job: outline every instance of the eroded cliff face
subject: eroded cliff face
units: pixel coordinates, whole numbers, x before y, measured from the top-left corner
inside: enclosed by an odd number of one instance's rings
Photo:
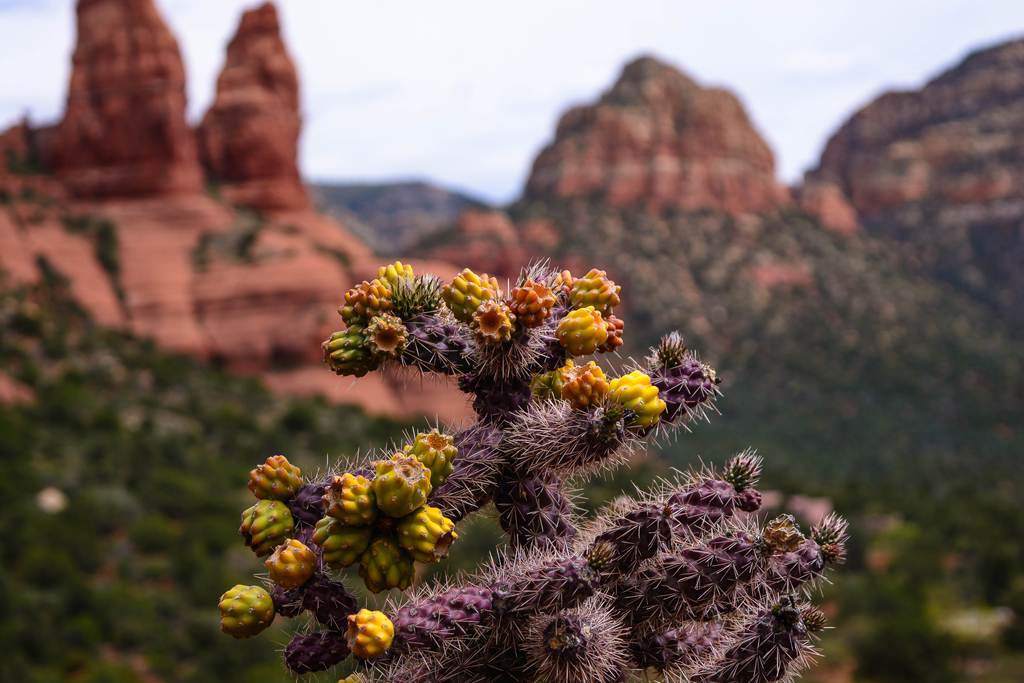
[[[197,130],[202,160],[211,178],[220,185],[225,198],[238,205],[265,210],[306,208],[309,202],[298,168],[297,147],[301,126],[298,74],[283,42],[277,10],[271,2],[244,12],[236,33],[228,45],[226,61],[218,80],[216,98]]]
[[[736,214],[765,211],[787,201],[787,191],[776,181],[772,151],[753,126],[739,99],[727,91],[702,86],[676,69],[653,58],[645,56],[628,64],[615,84],[594,104],[571,109],[560,119],[554,140],[537,156],[525,188],[526,200],[590,198],[614,207],[640,207],[653,211],[671,208],[686,210],[709,208]]]
[[[918,90],[886,93],[864,107],[839,128],[829,141],[813,177],[838,183],[860,214],[869,217],[884,210],[912,202],[934,200],[950,205],[985,203],[1012,197],[1024,197],[1024,38],[974,53]]]
[[[185,76],[179,46],[151,0],[79,0],[77,7],[77,38],[64,117],[56,131],[49,163],[71,196],[88,199],[119,197],[163,196],[200,192],[202,181],[194,136],[186,121]]]
[[[977,51],[918,90],[886,93],[864,107],[839,128],[827,145],[817,168],[809,174],[809,183],[831,184],[842,191],[868,230],[903,245],[904,258],[913,266],[953,283],[1000,311],[1016,324],[1024,324],[1024,208],[1024,38]]]
[[[296,164],[299,127],[298,78],[281,39],[276,9],[269,3],[245,13],[229,49],[216,100],[201,127],[204,156],[224,195],[218,200],[203,191],[195,138],[185,123],[184,72],[176,43],[150,0],[79,0],[78,35],[65,118],[54,128],[35,128],[23,122],[0,135],[0,196],[0,267],[8,284],[28,284],[55,273],[67,280],[72,295],[100,322],[156,341],[161,347],[198,356],[239,372],[257,374],[279,391],[324,395],[338,402],[360,405],[375,414],[406,418],[429,412],[451,422],[469,415],[469,407],[455,389],[377,375],[354,382],[337,378],[323,368],[319,343],[342,324],[335,310],[346,288],[375,275],[377,262],[370,249],[337,221],[311,209]],[[449,278],[453,273],[446,263],[414,263]]]

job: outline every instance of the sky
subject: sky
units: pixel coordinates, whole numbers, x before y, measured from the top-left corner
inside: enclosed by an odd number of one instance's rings
[[[792,182],[813,165],[830,133],[852,112],[886,89],[917,87],[977,47],[1024,35],[1024,0],[807,0],[692,2],[688,0],[518,0],[514,2],[379,0],[279,0],[286,39],[300,72],[305,125],[299,158],[306,177],[317,180],[368,181],[422,177],[498,203],[518,197],[535,153],[550,140],[559,116],[569,106],[593,100],[614,81],[623,63],[640,54],[652,54],[673,63],[704,84],[726,87],[738,94],[776,154],[780,177]],[[37,123],[56,120],[62,111],[74,31],[73,0],[0,0],[0,128],[28,112]],[[189,117],[196,122],[211,101],[224,50],[242,11],[256,0],[156,0],[181,43],[189,79]]]

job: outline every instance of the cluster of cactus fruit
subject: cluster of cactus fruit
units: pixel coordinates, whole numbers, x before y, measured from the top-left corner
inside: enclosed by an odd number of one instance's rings
[[[609,378],[598,364],[581,358],[622,347],[624,323],[614,315],[621,289],[597,268],[578,278],[540,264],[529,267],[504,292],[495,278],[465,269],[447,284],[397,261],[346,293],[339,312],[347,327],[323,342],[325,362],[334,373],[359,377],[374,369],[391,367],[449,376],[472,398],[478,422],[451,435],[434,428],[373,459],[307,478],[283,456],[274,455],[250,472],[249,488],[258,501],[243,513],[240,532],[255,555],[266,558],[267,587],[236,585],[221,596],[221,630],[239,639],[260,633],[278,617],[310,616],[284,650],[286,667],[295,674],[327,670],[349,659],[356,672],[343,681],[611,683],[655,678],[702,683],[766,683],[794,676],[815,657],[814,641],[826,620],[807,600],[827,569],[845,559],[846,523],[832,515],[805,534],[788,514],[760,524],[760,457],[744,451],[717,470],[703,469],[666,482],[640,498],[616,502],[586,522],[575,511],[568,483],[623,461],[668,430],[706,417],[719,394],[716,372],[690,352],[679,333],[666,334],[646,359]],[[445,559],[464,517],[493,505],[508,546],[483,569],[450,585],[419,587],[389,600],[383,610],[361,609],[336,572],[353,564],[370,592],[411,588],[418,564]]]

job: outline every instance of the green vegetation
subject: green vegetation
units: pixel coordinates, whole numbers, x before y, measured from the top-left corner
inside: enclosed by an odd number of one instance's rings
[[[231,262],[250,263],[255,260],[254,248],[266,223],[263,217],[256,211],[238,209],[235,224],[229,229],[222,232],[204,233],[192,254],[194,267],[199,270],[205,270],[213,261],[220,260]]]
[[[215,600],[226,584],[262,568],[239,545],[232,520],[248,500],[244,486],[251,463],[280,451],[304,468],[315,470],[328,454],[335,457],[397,437],[401,426],[315,400],[294,400],[271,395],[255,380],[233,377],[183,357],[161,353],[148,343],[95,327],[62,293],[61,277],[51,270],[46,285],[34,291],[0,294],[0,365],[6,375],[34,391],[34,402],[0,407],[0,456],[8,475],[0,479],[4,540],[0,545],[0,641],[6,654],[0,664],[0,680],[31,683],[70,680],[94,683],[146,681],[281,681],[281,668],[274,648],[285,636],[272,630],[257,642],[236,643],[218,633]]]
[[[117,231],[115,224],[110,220],[87,215],[66,215],[61,219],[66,231],[87,237],[94,244],[94,253],[97,261],[110,278],[118,298],[123,304],[125,299],[124,291],[120,281],[121,269]]]

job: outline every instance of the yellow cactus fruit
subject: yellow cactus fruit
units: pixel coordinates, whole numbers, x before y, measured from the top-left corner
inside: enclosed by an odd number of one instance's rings
[[[287,589],[299,588],[309,580],[315,570],[317,558],[314,552],[299,540],[289,539],[277,547],[272,554],[265,562],[270,578],[276,584]]]
[[[442,288],[442,299],[457,319],[464,323],[470,323],[474,313],[483,301],[494,299],[499,295],[500,289],[496,279],[486,274],[478,275],[468,268],[457,275],[452,282]]]
[[[515,317],[506,304],[493,300],[481,302],[473,315],[472,327],[477,338],[482,343],[496,345],[510,341],[514,327]]]
[[[440,508],[425,506],[397,522],[397,534],[399,545],[411,554],[414,560],[425,563],[433,563],[447,556],[451,544],[458,536],[454,529],[454,522],[443,515]]]
[[[610,388],[609,383],[600,367],[592,361],[583,366],[577,367],[567,372],[564,377],[561,389],[561,396],[577,409],[586,409],[599,403],[608,395]]]
[[[581,356],[593,354],[597,348],[606,342],[608,335],[607,327],[600,312],[592,306],[587,306],[569,312],[560,322],[556,331],[556,336],[563,347],[573,356]]]
[[[391,459],[376,462],[376,476],[372,483],[378,509],[393,518],[401,518],[425,504],[431,490],[431,471],[414,456],[397,453]]]
[[[382,656],[391,646],[394,636],[394,626],[390,619],[382,612],[363,608],[358,613],[347,616],[347,624],[346,635],[350,651],[357,657],[364,659],[371,659]]]
[[[339,679],[337,683],[367,683],[366,679],[361,674],[353,673],[343,678]]]
[[[375,593],[394,588],[405,591],[411,584],[414,573],[413,560],[411,556],[398,546],[394,539],[387,536],[377,536],[360,558],[359,573],[368,589]]]
[[[612,352],[616,351],[623,345],[624,341],[623,335],[624,331],[624,321],[614,315],[608,315],[605,319],[606,327],[608,331],[607,341],[598,348],[598,352]]]
[[[377,279],[385,283],[392,289],[403,279],[411,279],[415,276],[412,266],[404,264],[400,261],[380,267],[377,274]]]
[[[293,496],[302,486],[301,470],[290,463],[284,455],[275,455],[267,458],[264,464],[259,465],[250,471],[248,487],[257,499],[266,499],[285,500]]]
[[[551,288],[544,284],[529,279],[522,285],[511,290],[508,306],[520,324],[528,328],[538,327],[551,315],[551,311],[556,303],[556,298]]]
[[[273,621],[275,614],[273,601],[269,592],[261,587],[237,584],[223,594],[218,601],[221,615],[220,627],[223,632],[235,638],[247,638],[258,634],[268,627]]]
[[[650,427],[658,423],[661,414],[666,408],[666,403],[658,397],[659,389],[651,384],[651,378],[645,373],[638,371],[634,371],[623,376],[613,379],[610,384],[609,398],[635,414],[630,426]]]
[[[575,279],[569,270],[561,270],[556,276],[553,283],[553,289],[556,294],[560,294],[564,293],[567,297],[571,291]]]
[[[338,520],[343,524],[349,526],[367,526],[373,523],[377,516],[375,497],[371,481],[364,476],[345,473],[332,478],[323,496],[323,505],[325,514]]]
[[[389,313],[385,313],[371,319],[365,330],[364,334],[368,345],[372,353],[379,358],[397,358],[406,347],[408,339],[408,331],[401,319]]]
[[[343,568],[356,563],[369,546],[374,533],[373,527],[353,527],[347,526],[332,517],[324,517],[316,524],[312,538],[313,542],[322,548],[324,561],[330,566],[336,568]]]
[[[389,312],[392,307],[390,290],[385,283],[377,278],[369,282],[364,281],[346,292],[344,296],[344,303],[339,309],[339,313],[347,325],[360,324],[365,324],[371,319],[383,313]]]
[[[454,461],[458,454],[457,449],[454,445],[454,440],[452,436],[441,432],[435,428],[428,432],[422,432],[415,435],[413,442],[404,448],[405,453],[414,457],[430,470],[431,474],[430,480],[432,489],[438,487],[445,482],[453,470]]]
[[[606,317],[611,314],[615,306],[619,306],[621,287],[608,278],[605,270],[591,269],[586,275],[573,281],[570,292],[570,301],[575,308],[580,308],[592,306]]]

